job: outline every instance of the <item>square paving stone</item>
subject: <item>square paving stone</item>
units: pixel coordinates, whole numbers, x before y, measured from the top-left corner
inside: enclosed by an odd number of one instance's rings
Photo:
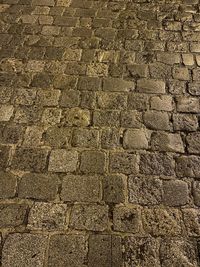
[[[87,251],[86,238],[82,235],[65,235],[59,234],[61,235],[56,235],[52,236],[50,240],[49,251],[48,263],[48,267],[87,267],[87,263],[86,259],[87,255]]]
[[[45,252],[47,248],[47,236],[39,234],[31,234],[27,233],[23,234],[16,233],[18,234],[13,234],[9,235],[5,242],[3,249],[2,258],[2,266],[5,267],[43,267],[44,262]]]

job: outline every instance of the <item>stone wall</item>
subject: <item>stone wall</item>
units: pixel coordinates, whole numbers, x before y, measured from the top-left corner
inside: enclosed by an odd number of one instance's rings
[[[0,184],[0,230],[2,267],[182,267],[200,267],[200,148],[199,116],[200,112],[200,9],[199,0],[0,0]]]

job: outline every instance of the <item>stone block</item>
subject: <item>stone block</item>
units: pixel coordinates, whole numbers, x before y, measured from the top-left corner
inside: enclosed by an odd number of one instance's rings
[[[16,192],[17,181],[17,177],[11,173],[7,172],[0,171],[0,185],[1,183],[0,192],[0,199],[14,198],[13,197],[15,196]]]
[[[52,172],[72,172],[76,171],[78,163],[78,153],[75,151],[68,151],[64,149],[55,149],[54,151],[53,149],[50,155],[48,170]]]
[[[85,127],[89,126],[90,125],[91,117],[89,110],[85,109],[76,108],[72,108],[68,110],[67,109],[65,116],[65,125],[68,126]]]
[[[25,132],[24,137],[23,146],[30,147],[38,146],[42,145],[42,138],[44,131],[45,130],[41,127],[37,126],[28,126]]]
[[[56,197],[58,189],[59,181],[58,177],[54,175],[37,174],[31,173],[29,174],[25,174],[21,179],[18,186],[18,194],[19,198],[31,199],[44,200],[54,200]]]
[[[200,102],[198,98],[190,97],[184,97],[180,96],[182,97],[178,97],[176,98],[177,106],[177,111],[179,112],[192,113],[196,113],[200,112]]]
[[[43,113],[42,116],[42,124],[45,125],[50,126],[58,124],[60,122],[62,110],[57,108],[46,108]]]
[[[173,122],[174,130],[190,132],[191,131],[196,131],[198,127],[198,121],[197,116],[196,116],[193,114],[174,114],[173,117]]]
[[[10,234],[7,238],[4,245],[2,258],[2,262],[3,266],[14,267],[20,266],[33,267],[42,267],[44,263],[46,248],[47,250],[47,245],[48,237],[45,235],[38,234],[22,233],[16,233],[14,234]]]
[[[181,137],[180,134],[173,133],[159,132],[153,132],[151,138],[151,146],[153,150],[164,151],[169,152],[173,152],[184,153],[184,145]]]
[[[105,168],[106,160],[105,153],[100,151],[85,151],[81,153],[81,157],[80,170],[84,173],[97,173],[102,174],[105,172]]]
[[[71,135],[72,129],[65,127],[51,126],[53,127],[49,127],[45,133],[44,138],[44,140],[45,144],[50,146],[54,148],[61,148],[68,147],[71,139]]]
[[[93,148],[97,148],[98,146],[99,138],[99,134],[98,130],[94,129],[76,129],[73,131],[72,138],[72,146],[76,147]]]
[[[173,206],[181,206],[186,205],[189,201],[189,191],[187,183],[182,181],[177,180],[173,180],[171,181],[164,181],[163,184],[163,200],[166,205]]]
[[[97,234],[99,235],[90,235],[89,238],[89,246],[88,263],[88,267],[98,266],[100,262],[101,263],[101,267],[107,267],[111,266],[120,267],[122,266],[122,252],[121,237],[116,235]]]
[[[143,266],[145,267],[149,266],[160,267],[159,251],[160,243],[159,239],[158,239],[151,237],[138,237],[126,236],[124,240],[124,246],[125,264],[127,264],[127,266]]]
[[[25,218],[27,211],[28,206],[24,204],[0,204],[0,227],[3,228],[15,227],[23,225],[25,222]]]
[[[149,129],[156,130],[169,130],[170,128],[169,114],[166,112],[152,111],[148,111],[144,113],[144,123]]]
[[[135,110],[144,111],[142,110],[147,110],[149,105],[149,96],[145,94],[135,93],[130,93],[128,96],[128,109]]]
[[[88,65],[87,69],[87,73],[85,73],[89,76],[100,77],[106,77],[108,74],[108,65],[104,63],[92,63]]]
[[[163,267],[178,266],[184,265],[189,266],[198,266],[198,264],[196,258],[195,247],[194,242],[188,239],[178,238],[166,238],[168,239],[164,239],[161,243],[160,252],[161,259],[163,266]]]
[[[140,171],[142,174],[151,175],[158,175],[158,176],[162,175],[166,176],[170,176],[174,175],[174,172],[175,164],[172,156],[160,153],[150,153],[146,154],[141,154],[140,159]]]
[[[186,140],[189,153],[198,154],[200,153],[200,133],[198,132],[194,133],[189,133],[187,136]]]
[[[142,113],[134,110],[132,112],[132,110],[130,111],[122,111],[121,114],[121,126],[125,128],[141,128],[142,126]]]
[[[123,109],[121,110],[126,109],[127,105],[127,96],[121,93],[106,93],[102,92],[97,94],[97,107],[101,109]]]
[[[137,91],[141,93],[158,94],[164,94],[165,92],[165,84],[164,82],[160,80],[146,79],[139,79],[137,83]]]
[[[199,221],[200,213],[198,209],[188,208],[184,209],[183,210],[183,219],[186,229],[188,236],[193,237],[198,237],[200,234],[200,223]]]
[[[61,107],[72,108],[79,106],[80,98],[80,92],[77,90],[63,90],[61,95],[60,104]]]
[[[89,91],[96,91],[100,90],[101,86],[101,79],[97,77],[80,77],[78,83],[78,90]]]
[[[123,147],[126,149],[147,149],[148,147],[148,139],[146,131],[142,129],[129,129],[125,131],[123,141]]]
[[[110,172],[115,173],[120,173],[127,174],[138,173],[138,160],[137,155],[131,154],[124,152],[114,152],[110,154],[110,161],[109,168]]]
[[[189,93],[194,96],[200,96],[200,83],[196,82],[192,82],[194,83],[189,83],[188,86]]]
[[[130,81],[128,81],[118,78],[107,78],[103,80],[103,90],[106,91],[117,91],[115,92],[123,91],[121,92],[133,91],[135,87],[135,86],[134,82]]]
[[[45,170],[46,169],[46,165],[48,153],[48,151],[47,149],[35,148],[17,148],[13,157],[12,163],[11,165],[12,169],[19,170],[37,172],[41,172]]]
[[[182,233],[181,222],[181,215],[179,210],[177,209],[151,208],[145,208],[143,211],[142,215],[143,227],[146,234],[149,234],[155,236],[174,236],[179,235]]]
[[[128,192],[129,202],[131,203],[143,205],[153,205],[160,204],[162,200],[162,194],[163,190],[162,186],[162,182],[160,179],[152,178],[136,177],[135,175],[131,175],[128,179]]]
[[[101,141],[101,147],[105,149],[115,149],[115,148],[120,146],[120,130],[115,128],[106,128],[102,130]]]
[[[125,180],[124,182],[125,177],[121,175],[108,175],[110,176],[105,176],[103,179],[103,200],[108,203],[121,203],[125,201]]]
[[[39,90],[37,93],[37,103],[43,106],[57,106],[59,101],[60,95],[61,94],[60,90],[56,90],[56,89],[54,90]]]
[[[94,126],[99,126],[118,127],[120,123],[120,115],[119,111],[111,110],[101,110],[99,111],[94,111],[93,116],[93,122]]]
[[[97,176],[74,175],[68,175],[63,178],[63,180],[61,194],[61,199],[66,202],[96,202],[100,201],[101,197],[101,177]]]
[[[194,202],[196,206],[200,206],[200,182],[196,181],[194,183],[193,181],[192,189],[192,193],[194,198]]]
[[[30,210],[28,218],[28,225],[27,227],[31,230],[40,230],[53,231],[62,230],[66,229],[67,225],[65,225],[66,221],[66,218],[68,209],[66,204],[62,204],[44,203],[34,203]]]
[[[141,231],[141,212],[139,208],[137,207],[127,208],[129,207],[115,207],[114,211],[113,212],[113,221],[114,229],[115,231],[124,232],[129,232],[135,234]]]
[[[173,98],[171,96],[167,95],[160,95],[162,96],[157,96],[151,97],[150,102],[150,107],[152,110],[163,111],[173,111]]]
[[[12,116],[14,111],[14,107],[11,105],[1,105],[0,108],[0,122],[6,122],[10,120]]]
[[[85,259],[87,256],[87,252],[86,237],[82,235],[70,234],[66,235],[62,234],[57,234],[52,236],[51,235],[49,247],[48,266],[50,267],[59,266],[63,266],[78,267],[76,266],[86,267]]]
[[[99,231],[104,231],[108,229],[108,208],[107,206],[92,204],[88,205],[80,204],[76,204],[72,209],[70,220],[70,228],[76,229],[78,230]]]
[[[200,157],[191,155],[192,156],[182,156],[177,158],[176,161],[176,173],[178,177],[187,177],[200,178],[200,167],[199,160],[200,162]]]

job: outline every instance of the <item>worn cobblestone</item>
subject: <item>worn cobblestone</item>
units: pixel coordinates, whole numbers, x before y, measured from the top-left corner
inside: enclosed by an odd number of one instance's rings
[[[0,266],[5,267],[178,267],[200,267],[200,212],[200,82],[200,0],[13,0],[0,0]]]

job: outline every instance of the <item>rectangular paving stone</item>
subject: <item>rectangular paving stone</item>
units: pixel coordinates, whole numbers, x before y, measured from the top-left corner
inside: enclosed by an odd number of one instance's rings
[[[77,169],[78,159],[78,153],[75,151],[68,151],[64,149],[55,149],[54,151],[53,149],[50,155],[49,164],[48,170],[52,172],[73,172]]]
[[[23,175],[19,182],[18,187],[18,194],[19,198],[31,199],[44,200],[54,200],[58,191],[59,182],[59,178],[55,175],[46,174],[48,175],[43,174],[29,173],[31,174],[27,174]]]
[[[55,267],[53,266],[63,267],[67,266],[74,267],[87,267],[87,244],[86,237],[81,234],[81,235],[72,234],[66,235],[61,234],[57,234],[52,236],[51,235],[49,247],[48,264],[49,267]]]
[[[2,199],[11,198],[15,196],[16,192],[17,180],[17,176],[16,176],[9,172],[6,172],[0,171],[0,198]]]
[[[46,248],[47,250],[47,245],[48,237],[45,235],[38,234],[22,233],[13,233],[15,234],[10,234],[5,241],[4,248],[3,246],[2,262],[2,266],[13,267],[25,266],[28,267],[42,267],[44,263]]]
[[[99,231],[99,232],[107,230],[108,228],[109,221],[108,220],[108,206],[104,205],[90,204],[76,204],[72,209],[70,220],[70,225],[69,223],[70,228],[73,228],[78,230]]]
[[[121,241],[121,237],[116,235],[103,235],[97,234],[99,235],[90,235],[89,240],[89,246],[88,263],[88,267],[93,267],[98,266],[100,262],[102,267],[111,267],[109,266],[121,267],[122,265],[122,253],[121,249],[122,249]]]
[[[97,176],[73,175],[68,175],[63,178],[63,179],[61,195],[61,199],[64,201],[69,202],[97,202],[101,200],[101,177]]]

